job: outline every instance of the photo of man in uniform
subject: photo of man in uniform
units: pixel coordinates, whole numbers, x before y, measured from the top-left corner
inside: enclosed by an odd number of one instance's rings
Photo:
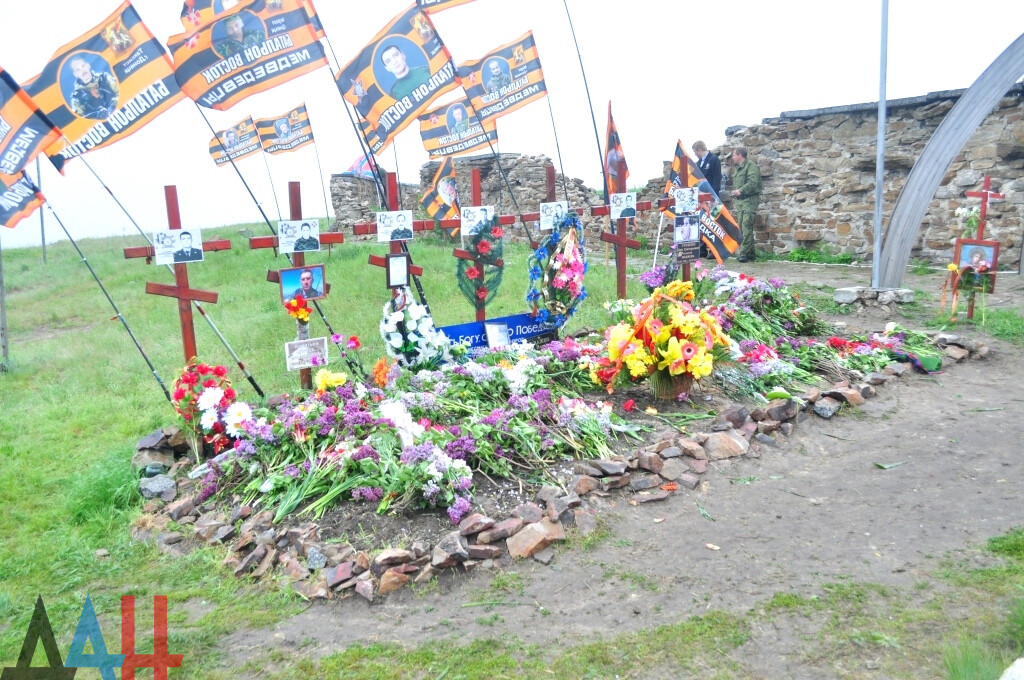
[[[453,135],[468,133],[469,128],[469,123],[467,110],[460,102],[451,106],[447,114],[447,125],[449,133]]]
[[[218,40],[214,48],[219,55],[226,58],[234,55],[250,47],[263,43],[265,39],[265,33],[262,26],[247,29],[245,19],[241,13],[230,16],[222,21],[222,25],[226,33],[226,37]]]
[[[321,291],[314,286],[314,275],[312,269],[302,269],[299,277],[300,287],[295,289],[290,296],[293,299],[300,295],[307,300],[323,297]]]
[[[231,151],[237,146],[239,141],[237,132],[232,128],[224,132],[223,144],[226,151]]]
[[[396,78],[389,91],[389,95],[397,100],[407,96],[413,91],[428,81],[430,77],[430,69],[425,65],[409,67],[407,54],[396,43],[386,47],[380,54],[380,59],[385,69]]]
[[[507,64],[505,69],[502,69],[503,63],[497,59],[493,59],[488,62],[485,84],[488,93],[494,93],[499,91],[501,87],[507,86],[511,83],[511,79],[507,69]]]
[[[192,246],[193,239],[191,233],[187,231],[183,231],[179,236],[179,249],[173,252],[173,259],[174,263],[201,261],[203,260],[203,250]]]
[[[70,98],[71,109],[80,117],[99,120],[106,120],[117,108],[119,89],[118,82],[110,72],[95,72],[89,60],[82,56],[76,56],[70,60],[69,65],[74,77],[74,85]]]
[[[439,194],[443,202],[449,206],[456,206],[459,198],[456,180],[452,177],[446,177],[440,180],[438,187]]]
[[[287,119],[282,118],[275,122],[275,129],[277,133],[277,141],[283,142],[289,140],[293,136],[290,123]]]
[[[395,217],[394,227],[390,233],[390,240],[411,240],[413,237],[413,232],[406,213],[400,211]]]
[[[305,222],[301,225],[300,232],[300,237],[294,241],[293,252],[308,251],[318,251],[320,248],[320,244],[317,238],[313,234],[310,223]]]

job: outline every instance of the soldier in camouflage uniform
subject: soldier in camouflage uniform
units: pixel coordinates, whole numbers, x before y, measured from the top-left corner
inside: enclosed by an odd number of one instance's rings
[[[242,16],[236,14],[226,19],[224,25],[227,35],[223,40],[219,41],[215,47],[216,52],[225,58],[232,56],[250,47],[261,44],[265,41],[265,34],[262,29],[244,30],[245,22]]]
[[[755,246],[754,223],[762,189],[761,175],[757,164],[748,159],[748,150],[741,146],[733,150],[732,159],[736,166],[733,177],[733,183],[734,189],[729,193],[736,198],[733,209],[742,232],[743,238],[738,258],[739,262],[755,261]]]

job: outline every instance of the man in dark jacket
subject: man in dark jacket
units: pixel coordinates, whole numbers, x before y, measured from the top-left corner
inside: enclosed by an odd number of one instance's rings
[[[730,193],[735,198],[733,211],[741,228],[743,237],[738,258],[739,262],[755,261],[755,246],[754,223],[762,189],[761,175],[757,164],[748,159],[748,150],[741,146],[734,149],[732,159],[736,166],[733,176],[733,184],[734,188]]]
[[[717,196],[720,192],[721,188],[722,172],[720,159],[714,154],[709,151],[703,141],[698,140],[691,146],[698,159],[697,166],[703,174],[714,191]]]

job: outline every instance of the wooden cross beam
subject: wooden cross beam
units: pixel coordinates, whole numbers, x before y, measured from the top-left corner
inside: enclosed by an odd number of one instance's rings
[[[218,301],[218,293],[189,288],[187,263],[174,263],[175,285],[170,285],[147,282],[146,293],[177,298],[185,361],[187,363],[197,356],[197,352],[191,302],[195,300],[212,304]],[[167,209],[169,228],[173,230],[181,229],[181,225],[176,186],[165,186],[165,198]],[[151,263],[156,250],[152,246],[124,248],[124,257],[128,259],[145,257],[147,263]],[[202,243],[203,252],[226,250],[231,249],[231,242],[226,239],[216,239]]]
[[[982,202],[980,208],[978,229],[976,239],[984,239],[984,229],[986,225],[987,210],[988,204],[990,199],[1004,199],[1005,195],[991,191],[991,177],[987,175],[984,177],[983,188],[981,191],[968,191],[964,194],[969,197],[981,198]]]
[[[389,211],[395,211],[399,209],[397,177],[394,173],[387,173],[387,206]],[[376,222],[370,223],[358,223],[353,226],[353,234],[358,235],[375,235],[377,231]],[[413,220],[412,227],[413,231],[424,231],[433,230],[435,225],[434,220]],[[368,260],[368,264],[387,269],[387,258],[382,256],[370,254]],[[400,254],[404,252],[401,241],[389,241],[389,254]],[[412,264],[410,257],[409,275],[418,277],[423,275],[423,270],[420,266]],[[441,225],[449,226],[445,223],[452,223],[451,227],[459,225],[459,220],[444,220]],[[397,295],[397,290],[392,293]]]

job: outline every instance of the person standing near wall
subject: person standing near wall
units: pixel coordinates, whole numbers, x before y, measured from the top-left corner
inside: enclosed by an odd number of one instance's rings
[[[755,247],[754,224],[762,190],[762,183],[759,169],[755,162],[748,159],[748,150],[744,147],[740,146],[735,148],[732,154],[732,159],[736,166],[733,176],[733,184],[734,188],[730,193],[735,198],[734,211],[742,231],[743,239],[737,260],[742,263],[755,261]]]
[[[697,166],[703,174],[714,191],[716,195],[720,194],[721,188],[722,172],[720,159],[713,153],[708,150],[706,145],[703,141],[699,140],[692,145],[692,149],[698,158]]]

